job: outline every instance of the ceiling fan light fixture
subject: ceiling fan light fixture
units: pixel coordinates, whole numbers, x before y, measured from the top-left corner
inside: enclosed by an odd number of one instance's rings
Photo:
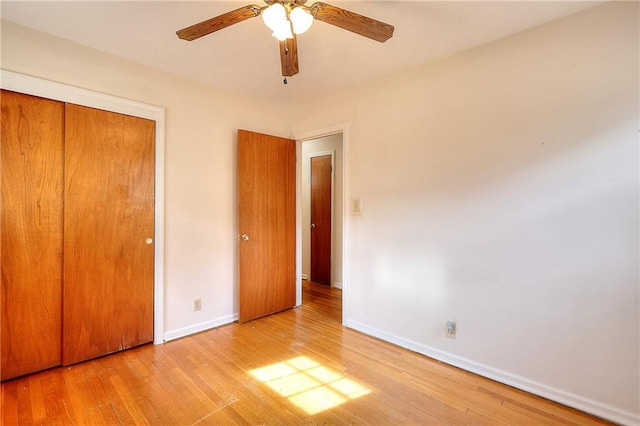
[[[306,10],[301,7],[295,7],[290,13],[289,17],[293,26],[293,32],[296,34],[301,34],[307,31],[311,26],[313,22],[313,16]]]

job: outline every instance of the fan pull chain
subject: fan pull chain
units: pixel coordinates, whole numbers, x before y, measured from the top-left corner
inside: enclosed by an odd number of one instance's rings
[[[287,55],[289,54],[289,51],[287,39],[285,39],[284,44],[284,54]],[[287,78],[285,77],[283,81],[283,84],[288,84]]]

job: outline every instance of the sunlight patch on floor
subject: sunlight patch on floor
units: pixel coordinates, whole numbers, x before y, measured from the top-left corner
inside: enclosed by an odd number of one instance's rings
[[[303,356],[249,371],[252,376],[264,383],[310,415],[314,414],[371,393],[369,389],[346,377],[304,356]]]

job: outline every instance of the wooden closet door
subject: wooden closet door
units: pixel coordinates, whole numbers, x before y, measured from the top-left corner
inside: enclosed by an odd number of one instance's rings
[[[63,227],[63,145],[64,103],[2,90],[1,95],[2,126],[0,166],[1,170],[0,255],[1,283],[1,341],[0,379],[7,379],[61,364],[62,274]]]
[[[68,104],[66,108],[65,131],[65,161],[64,254],[63,364],[66,365],[152,341],[153,337],[154,205],[154,163],[155,123],[149,120]]]

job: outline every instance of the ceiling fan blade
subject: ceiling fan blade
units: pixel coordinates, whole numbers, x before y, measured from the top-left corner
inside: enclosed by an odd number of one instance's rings
[[[261,7],[254,5],[248,5],[193,25],[177,31],[176,33],[180,39],[191,41],[245,20],[251,18],[259,16],[261,12]]]
[[[380,42],[384,42],[392,37],[394,30],[393,26],[338,7],[319,2],[314,4],[310,7],[311,13],[316,19]]]
[[[297,45],[297,41],[295,33],[293,39],[288,39],[279,42],[280,46],[280,54],[281,62],[282,76],[287,77],[293,76],[299,72],[298,59]]]

